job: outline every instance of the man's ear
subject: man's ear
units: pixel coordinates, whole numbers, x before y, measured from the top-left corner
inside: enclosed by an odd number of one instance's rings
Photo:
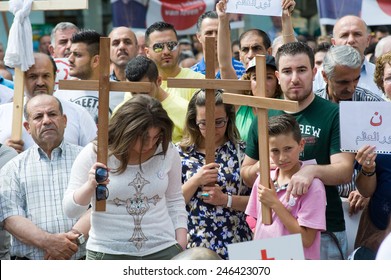
[[[94,69],[98,67],[99,67],[100,57],[98,53],[97,55],[95,55],[92,59],[91,64],[92,62],[92,68]]]
[[[327,85],[328,83],[328,79],[326,73],[322,70],[321,72],[323,79],[324,80]]]
[[[278,84],[280,84],[279,71],[276,70],[275,73],[275,75],[278,80]]]
[[[54,48],[52,44],[50,44],[48,48],[50,55],[50,56],[54,57]]]
[[[67,117],[64,113],[63,115],[65,124],[65,128],[67,125]]]
[[[317,69],[318,71],[317,67],[313,67],[312,71],[313,73],[313,80],[312,78],[313,82],[315,79],[316,73],[317,75]]]
[[[162,82],[162,77],[159,75],[157,79],[157,83],[159,87],[161,86]]]
[[[26,130],[29,134],[31,134],[30,131],[30,127],[28,122],[26,121],[22,123],[24,124],[23,125]]]
[[[267,50],[267,54],[272,55],[272,47],[269,47]]]

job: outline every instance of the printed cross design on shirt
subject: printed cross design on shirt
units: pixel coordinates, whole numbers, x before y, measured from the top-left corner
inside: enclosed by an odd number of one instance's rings
[[[114,198],[114,203],[118,206],[125,205],[128,213],[133,217],[135,228],[132,237],[128,240],[133,243],[140,252],[140,250],[145,242],[148,238],[144,234],[141,227],[141,222],[143,217],[150,207],[150,204],[156,205],[161,198],[157,194],[151,198],[144,196],[142,191],[145,185],[150,184],[148,180],[144,179],[138,171],[134,180],[127,185],[133,187],[134,187],[136,192],[133,196],[133,198],[129,198],[125,200],[122,200],[118,198]]]

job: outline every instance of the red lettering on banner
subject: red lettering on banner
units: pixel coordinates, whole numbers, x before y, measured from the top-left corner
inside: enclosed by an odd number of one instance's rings
[[[377,2],[382,11],[388,15],[391,16],[391,4],[389,0],[377,0]]]
[[[267,251],[264,249],[263,249],[259,252],[261,252],[261,259],[264,260],[275,260],[275,258],[268,258],[267,255]]]

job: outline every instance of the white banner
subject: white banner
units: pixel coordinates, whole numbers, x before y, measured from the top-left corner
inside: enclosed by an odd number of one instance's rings
[[[366,24],[370,26],[375,25],[387,25],[391,24],[391,1],[389,0],[363,0],[362,5],[362,18],[366,23]]]
[[[230,260],[304,260],[304,254],[301,236],[300,234],[294,234],[290,235],[282,236],[274,238],[270,238],[245,242],[228,244],[227,246]]]
[[[250,14],[268,16],[282,16],[282,6],[281,8],[282,0],[275,1],[277,0],[229,0],[227,4],[227,8],[226,13],[245,14]]]
[[[391,153],[391,102],[373,102],[345,101],[340,103],[339,107],[340,111],[340,125],[341,151],[356,152],[365,145],[377,146],[376,147],[375,153]]]

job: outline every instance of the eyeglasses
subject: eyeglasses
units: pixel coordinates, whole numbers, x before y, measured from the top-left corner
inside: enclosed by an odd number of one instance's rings
[[[98,201],[105,200],[107,199],[109,195],[109,191],[106,185],[100,184],[96,186],[96,200]]]
[[[177,41],[168,41],[170,42],[156,43],[152,46],[152,48],[155,53],[159,53],[163,51],[164,50],[164,46],[167,46],[167,49],[170,51],[175,51],[177,48],[179,44]]]
[[[216,119],[215,122],[215,128],[221,128],[225,126],[227,122],[228,122],[226,118],[219,118],[221,119]],[[197,122],[196,124],[199,128],[201,130],[205,130],[206,128],[206,122],[204,121],[199,121],[201,122]]]
[[[102,183],[108,179],[108,170],[106,168],[98,167],[97,169],[96,167],[95,175],[95,179],[98,184]]]

